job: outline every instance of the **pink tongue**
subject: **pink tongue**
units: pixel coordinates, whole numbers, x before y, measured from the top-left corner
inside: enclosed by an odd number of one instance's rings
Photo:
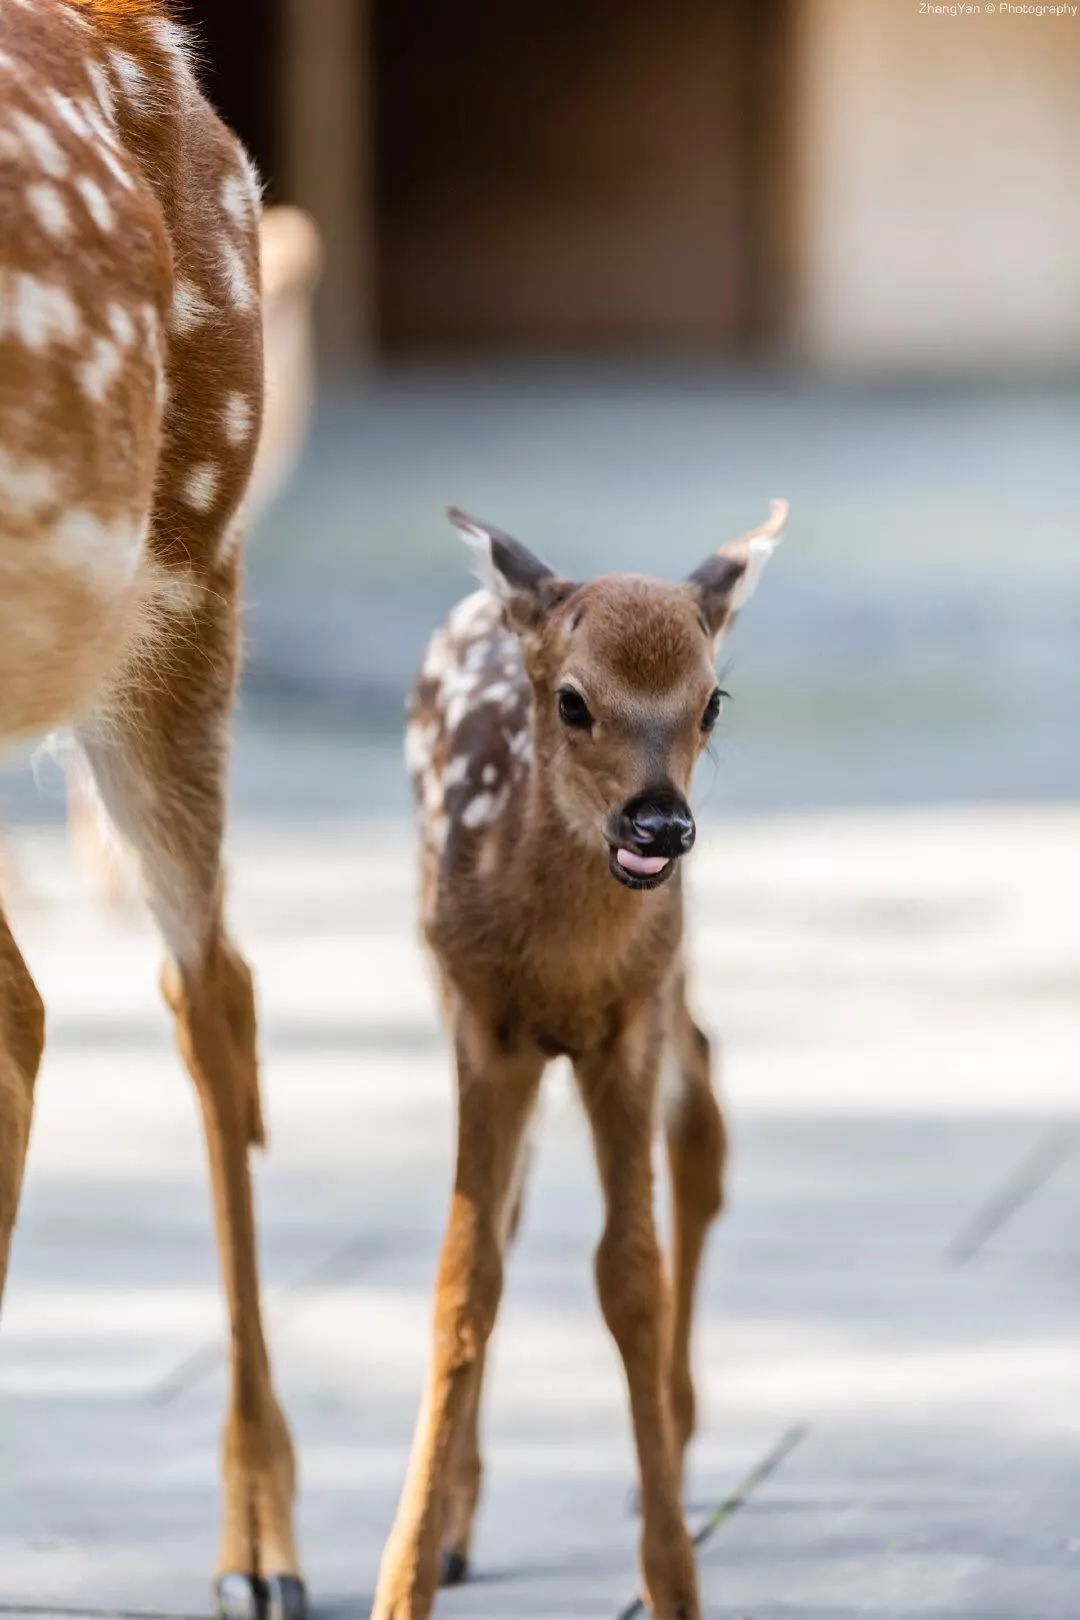
[[[618,848],[616,857],[619,865],[634,875],[648,876],[657,875],[668,865],[668,858],[656,856],[642,856],[624,848]]]

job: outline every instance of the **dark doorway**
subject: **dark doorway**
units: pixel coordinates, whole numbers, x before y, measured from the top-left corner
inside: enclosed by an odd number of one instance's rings
[[[199,80],[215,108],[242,139],[255,160],[273,201],[282,160],[279,74],[282,26],[279,0],[227,0],[187,0],[179,14],[191,27],[198,54]]]
[[[479,0],[449,7],[437,0],[383,1],[374,16],[376,315],[380,348],[389,353],[556,350],[571,352],[731,353],[760,335],[767,276],[762,187],[782,98],[762,81],[778,64],[785,7],[776,0],[547,0]]]

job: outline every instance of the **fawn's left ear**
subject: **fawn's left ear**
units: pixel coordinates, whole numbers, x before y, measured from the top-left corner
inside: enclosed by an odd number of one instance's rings
[[[572,583],[560,577],[521,543],[499,529],[473,518],[456,507],[446,510],[451,522],[464,537],[474,554],[480,581],[502,605],[513,627],[520,630],[534,629],[542,618],[569,595],[575,588]]]
[[[688,577],[687,583],[694,591],[712,635],[717,638],[730,630],[737,615],[752,595],[769,558],[781,539],[790,508],[785,500],[772,500],[769,518],[759,527],[721,547]]]

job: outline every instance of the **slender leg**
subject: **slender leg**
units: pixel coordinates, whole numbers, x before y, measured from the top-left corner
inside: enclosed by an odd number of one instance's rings
[[[727,1141],[723,1116],[711,1083],[709,1041],[690,1016],[681,981],[676,990],[672,1027],[672,1041],[680,1082],[667,1107],[665,1125],[673,1195],[673,1255],[674,1299],[671,1348],[671,1395],[677,1455],[681,1463],[695,1427],[695,1397],[691,1366],[691,1338],[696,1285],[708,1228],[722,1208]]]
[[[443,1496],[443,1509],[441,1583],[448,1586],[460,1584],[468,1575],[472,1528],[483,1480],[483,1462],[480,1444],[479,1430],[486,1352],[480,1354],[470,1376],[458,1440],[447,1469],[447,1480]]]
[[[139,860],[143,885],[169,953],[163,987],[175,1019],[178,1045],[196,1087],[205,1129],[222,1272],[230,1320],[231,1388],[224,1438],[224,1503],[217,1586],[219,1608],[229,1616],[298,1616],[305,1604],[293,1531],[294,1461],[289,1431],[273,1390],[261,1319],[249,1148],[263,1142],[256,1053],[256,1018],[251,974],[223,929],[221,856],[229,716],[235,667],[237,582],[234,568],[224,567],[199,599],[197,625],[185,620],[175,643],[161,655],[168,679],[135,683],[79,734],[105,809]]]
[[[502,1285],[503,1212],[511,1186],[524,1130],[535,1099],[544,1060],[536,1053],[508,1055],[500,1051],[495,1036],[464,1008],[456,1018],[455,1041],[458,1078],[458,1143],[455,1181],[437,1281],[432,1355],[407,1474],[394,1525],[382,1561],[372,1620],[427,1620],[439,1579],[448,1493],[455,1462],[459,1460],[478,1406],[484,1350],[495,1321]]]
[[[0,1302],[6,1277],[12,1231],[16,1220],[30,1132],[35,1080],[44,1044],[44,1012],[40,997],[0,910]]]
[[[473,1374],[459,1441],[450,1464],[444,1502],[442,1585],[460,1584],[468,1575],[472,1529],[483,1480],[483,1461],[479,1434],[487,1351],[479,1357]],[[503,1200],[500,1215],[501,1251],[504,1256],[507,1247],[514,1243],[521,1220],[525,1185],[531,1154],[527,1136],[523,1136],[518,1150],[516,1172]]]
[[[606,1226],[595,1258],[600,1305],[625,1365],[639,1466],[643,1523],[641,1557],[646,1596],[657,1620],[701,1620],[694,1557],[682,1515],[667,1382],[669,1315],[666,1282],[654,1221],[651,1153],[663,1021],[659,1007],[650,1007],[603,1051],[579,1060],[576,1070],[593,1134],[606,1208]]]

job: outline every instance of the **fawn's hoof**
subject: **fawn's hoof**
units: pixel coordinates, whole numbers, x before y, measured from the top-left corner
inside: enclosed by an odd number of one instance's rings
[[[441,1586],[455,1586],[461,1584],[468,1578],[468,1561],[465,1555],[457,1552],[445,1552],[442,1557]]]
[[[221,1620],[307,1620],[307,1599],[304,1584],[298,1577],[290,1575],[271,1576],[263,1579],[240,1573],[227,1573],[219,1577],[215,1584],[216,1611]]]

